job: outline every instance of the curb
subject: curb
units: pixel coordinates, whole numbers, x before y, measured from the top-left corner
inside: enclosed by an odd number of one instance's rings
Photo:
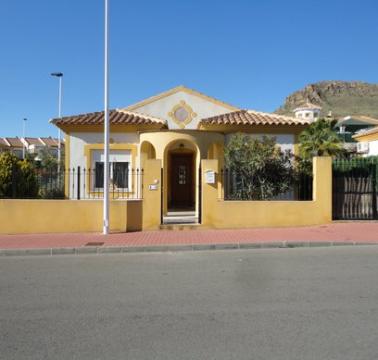
[[[246,243],[201,244],[185,245],[165,245],[143,246],[117,246],[95,247],[88,247],[46,248],[22,249],[0,249],[0,257],[15,256],[36,256],[45,255],[49,256],[58,255],[92,255],[109,254],[132,253],[163,252],[196,251],[219,250],[253,249],[294,248],[301,248],[305,247],[309,248],[318,247],[353,246],[378,245],[378,243],[368,242],[351,242],[313,241],[280,241],[276,242]]]

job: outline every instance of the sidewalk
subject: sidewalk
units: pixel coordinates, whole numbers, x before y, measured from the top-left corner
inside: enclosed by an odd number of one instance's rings
[[[378,244],[378,222],[337,222],[329,225],[309,227],[285,228],[271,228],[224,230],[197,230],[175,231],[150,231],[130,233],[121,233],[104,236],[98,233],[50,234],[0,235],[0,255],[16,254],[17,249],[45,250],[44,252],[38,251],[30,251],[26,253],[89,253],[143,251],[176,250],[188,250],[240,248],[275,247],[314,246]]]

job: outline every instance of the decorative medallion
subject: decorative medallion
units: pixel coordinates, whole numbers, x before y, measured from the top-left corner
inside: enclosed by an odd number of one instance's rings
[[[177,125],[181,128],[185,128],[185,126],[191,122],[197,115],[188,104],[185,103],[185,101],[180,101],[180,103],[174,106],[171,112],[167,113]]]

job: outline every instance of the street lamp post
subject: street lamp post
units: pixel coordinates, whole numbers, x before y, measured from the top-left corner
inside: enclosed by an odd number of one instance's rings
[[[23,140],[23,160],[25,159],[25,155],[26,147],[25,143],[26,141],[25,139],[26,125],[27,118],[23,118],[23,136],[22,134]]]
[[[50,74],[52,75],[50,76],[58,77],[59,79],[59,85],[58,104],[58,116],[60,119],[62,115],[61,110],[62,112],[62,85],[63,73],[59,72],[55,72]],[[58,129],[58,174],[60,173],[61,157],[61,131],[59,127]]]
[[[104,51],[104,188],[103,195],[104,193],[103,204],[103,234],[106,235],[109,233],[109,50],[108,46],[109,34],[109,0],[105,0],[105,28]]]

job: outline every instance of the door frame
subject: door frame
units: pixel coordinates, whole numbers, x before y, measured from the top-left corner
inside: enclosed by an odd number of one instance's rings
[[[173,150],[168,153],[168,163],[166,184],[167,188],[167,211],[176,211],[174,210],[180,211],[178,207],[172,207],[172,201],[173,193],[172,195],[173,187],[171,182],[172,180],[172,165],[174,157],[186,157],[191,158],[190,163],[191,161],[191,196],[192,204],[188,210],[189,211],[196,211],[196,161],[195,152],[191,150],[184,149],[180,150]]]

